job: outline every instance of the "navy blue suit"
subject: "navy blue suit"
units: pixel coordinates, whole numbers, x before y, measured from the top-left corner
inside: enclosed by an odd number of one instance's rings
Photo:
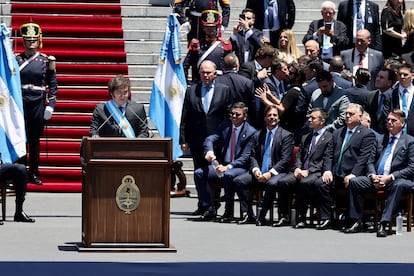
[[[262,41],[263,33],[258,29],[253,26],[249,29],[252,30],[252,34],[248,38],[246,41],[244,31],[239,31],[236,35],[232,35],[230,38],[232,45],[232,49],[238,58],[241,65],[245,62],[245,50],[249,53],[247,62],[254,60],[256,51],[262,46]]]
[[[393,214],[397,211],[402,193],[407,191],[414,186],[413,180],[414,178],[414,137],[404,133],[402,133],[396,144],[392,157],[390,172],[394,177],[396,179],[384,187],[388,191],[388,195],[382,215],[381,222],[390,222]],[[361,209],[359,201],[361,192],[366,191],[376,192],[377,190],[373,185],[368,175],[377,174],[378,167],[389,141],[388,134],[383,137],[378,144],[378,148],[377,157],[368,164],[368,171],[366,176],[362,176],[351,179],[348,187],[348,191],[349,214],[351,218],[359,219],[361,214]]]
[[[226,202],[226,210],[233,210],[235,191],[232,184],[232,181],[234,177],[247,171],[250,152],[252,145],[252,137],[256,131],[247,121],[243,125],[239,126],[240,130],[236,144],[234,161],[225,160],[226,153],[230,146],[230,142],[233,126],[230,120],[225,122],[221,123],[215,133],[206,138],[204,144],[204,154],[210,151],[215,152],[217,159],[220,164],[229,164],[233,167],[226,171],[223,178]],[[199,195],[202,207],[208,207],[213,206],[212,200],[213,196],[208,181],[218,179],[216,172],[212,165],[208,165],[197,169],[195,172],[195,183],[198,187]]]
[[[284,177],[289,170],[289,165],[293,151],[294,143],[293,134],[279,126],[274,136],[271,151],[271,169],[275,169],[278,174],[271,177],[266,183],[266,189],[262,207],[262,213],[258,216],[264,216],[269,208],[272,201],[275,195],[275,191],[286,192],[284,188],[278,185],[279,180]],[[247,188],[252,185],[257,185],[257,181],[253,174],[252,170],[255,168],[261,168],[265,149],[265,142],[267,133],[267,129],[262,129],[264,130],[257,131],[253,137],[253,144],[250,156],[250,171],[238,176],[233,180],[239,191],[241,209],[243,213],[247,213],[251,216],[253,216],[253,212],[251,207],[250,194]],[[284,195],[279,198],[279,212],[282,214],[287,214],[287,199]]]

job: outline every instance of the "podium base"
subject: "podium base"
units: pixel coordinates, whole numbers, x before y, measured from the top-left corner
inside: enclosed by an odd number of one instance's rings
[[[161,252],[176,253],[177,249],[173,246],[166,247],[162,244],[133,244],[135,243],[122,244],[114,243],[116,244],[108,243],[94,243],[89,246],[85,246],[82,242],[76,245],[78,252]]]

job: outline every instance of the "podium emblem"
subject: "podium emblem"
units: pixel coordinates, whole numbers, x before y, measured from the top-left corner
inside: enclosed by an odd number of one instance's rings
[[[122,183],[118,188],[116,194],[116,201],[118,208],[125,212],[125,214],[129,214],[137,208],[140,202],[141,196],[140,191],[138,187],[135,183],[134,177],[130,175],[125,175],[122,179]]]

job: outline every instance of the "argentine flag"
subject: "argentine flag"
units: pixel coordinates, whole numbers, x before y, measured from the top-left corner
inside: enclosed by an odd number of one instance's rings
[[[155,73],[150,101],[149,116],[157,129],[161,137],[171,137],[173,140],[173,159],[176,160],[182,153],[179,143],[179,129],[181,118],[182,107],[187,86],[184,72],[181,60],[181,48],[180,41],[179,24],[174,14],[170,14],[168,20],[164,37],[160,52],[160,63]]]
[[[11,45],[10,33],[5,23],[1,23],[1,47],[0,52],[1,56],[0,67],[0,149],[2,161],[6,164],[15,162],[19,158],[26,154],[26,139],[22,97],[21,88],[19,67],[15,58]]]

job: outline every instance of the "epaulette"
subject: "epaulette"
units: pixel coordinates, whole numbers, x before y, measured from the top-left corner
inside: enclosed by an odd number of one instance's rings
[[[42,53],[40,53],[40,55],[46,58],[48,58],[48,56],[46,54]]]
[[[226,39],[227,40],[222,40],[224,39],[220,40],[223,47],[223,50],[227,51],[231,51],[232,50],[232,46],[231,41]]]
[[[200,49],[200,42],[199,40],[194,38],[195,39],[192,39],[189,45],[189,51],[199,51]]]
[[[222,3],[226,5],[230,5],[230,0],[222,0]]]

